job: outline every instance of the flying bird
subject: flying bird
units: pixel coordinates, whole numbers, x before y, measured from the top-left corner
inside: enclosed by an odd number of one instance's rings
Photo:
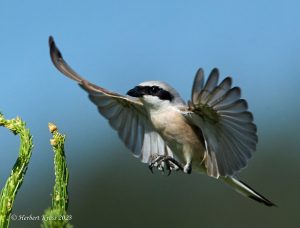
[[[149,81],[143,82],[128,91],[125,96],[110,91],[89,82],[74,71],[64,60],[51,35],[49,41],[51,59],[56,68],[66,76],[76,81],[88,94],[90,99],[97,107],[101,115],[107,119],[112,128],[116,130],[120,138],[129,150],[144,163],[148,163],[151,170],[155,167],[161,170],[167,169],[169,173],[174,170],[180,170],[188,174],[192,172],[199,172],[223,181],[239,193],[268,206],[276,205],[238,179],[235,174],[247,165],[248,160],[256,149],[258,139],[256,126],[253,122],[253,115],[248,110],[247,100],[241,99],[241,91],[239,87],[232,87],[232,79],[227,77],[219,83],[219,72],[217,68],[213,69],[205,83],[203,70],[199,69],[196,74],[192,89],[191,100],[187,103],[183,100],[177,91],[165,82],[157,81]]]

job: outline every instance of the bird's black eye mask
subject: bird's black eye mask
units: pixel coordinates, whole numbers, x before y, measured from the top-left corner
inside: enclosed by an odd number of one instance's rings
[[[159,97],[162,100],[167,100],[172,101],[174,98],[174,96],[169,92],[157,86],[137,86],[127,92],[127,95],[135,97],[141,97],[144,95],[150,95]]]

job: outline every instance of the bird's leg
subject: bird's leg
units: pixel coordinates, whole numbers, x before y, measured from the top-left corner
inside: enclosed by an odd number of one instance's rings
[[[185,164],[183,168],[183,172],[189,174],[191,174],[192,170],[192,165],[193,151],[192,153],[193,149],[193,148],[190,147],[190,145],[184,145],[183,152],[184,150],[183,155],[185,162]]]
[[[156,167],[164,172],[164,168],[166,168],[168,171],[168,175],[170,175],[171,171],[176,170],[180,170],[184,171],[185,166],[184,166],[179,162],[175,159],[169,156],[163,155],[155,155],[149,165],[149,168],[152,173],[153,173],[153,167]]]
[[[183,172],[189,174],[191,174],[192,170],[192,166],[191,162],[188,162],[183,168]]]

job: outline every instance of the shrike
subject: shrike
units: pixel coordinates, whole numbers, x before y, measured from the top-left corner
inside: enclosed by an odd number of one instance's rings
[[[112,92],[89,82],[80,76],[65,62],[52,37],[49,37],[51,59],[58,70],[68,77],[76,81],[89,95],[90,100],[96,105],[100,113],[108,120],[111,127],[117,131],[122,141],[132,152],[134,156],[138,158],[144,163],[148,163],[151,170],[155,167],[168,170],[169,174],[173,170],[181,170],[186,173],[197,172],[222,180],[241,194],[268,206],[276,206],[273,203],[236,178],[234,174],[247,165],[248,160],[256,149],[258,138],[256,132],[256,126],[253,122],[253,116],[248,110],[247,100],[241,99],[241,91],[239,87],[232,87],[232,79],[228,76],[218,85],[219,72],[216,68],[212,70],[206,82],[204,82],[204,74],[202,69],[197,70],[192,89],[191,100],[186,104],[175,89],[162,81],[149,81],[141,83],[128,91],[126,96]]]

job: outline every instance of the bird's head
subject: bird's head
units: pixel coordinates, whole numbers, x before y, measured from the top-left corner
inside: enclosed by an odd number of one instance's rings
[[[171,105],[175,106],[184,104],[184,102],[176,90],[167,84],[163,82],[157,81],[148,81],[140,84],[127,92],[127,95],[138,98],[143,102],[145,106],[156,109]]]

